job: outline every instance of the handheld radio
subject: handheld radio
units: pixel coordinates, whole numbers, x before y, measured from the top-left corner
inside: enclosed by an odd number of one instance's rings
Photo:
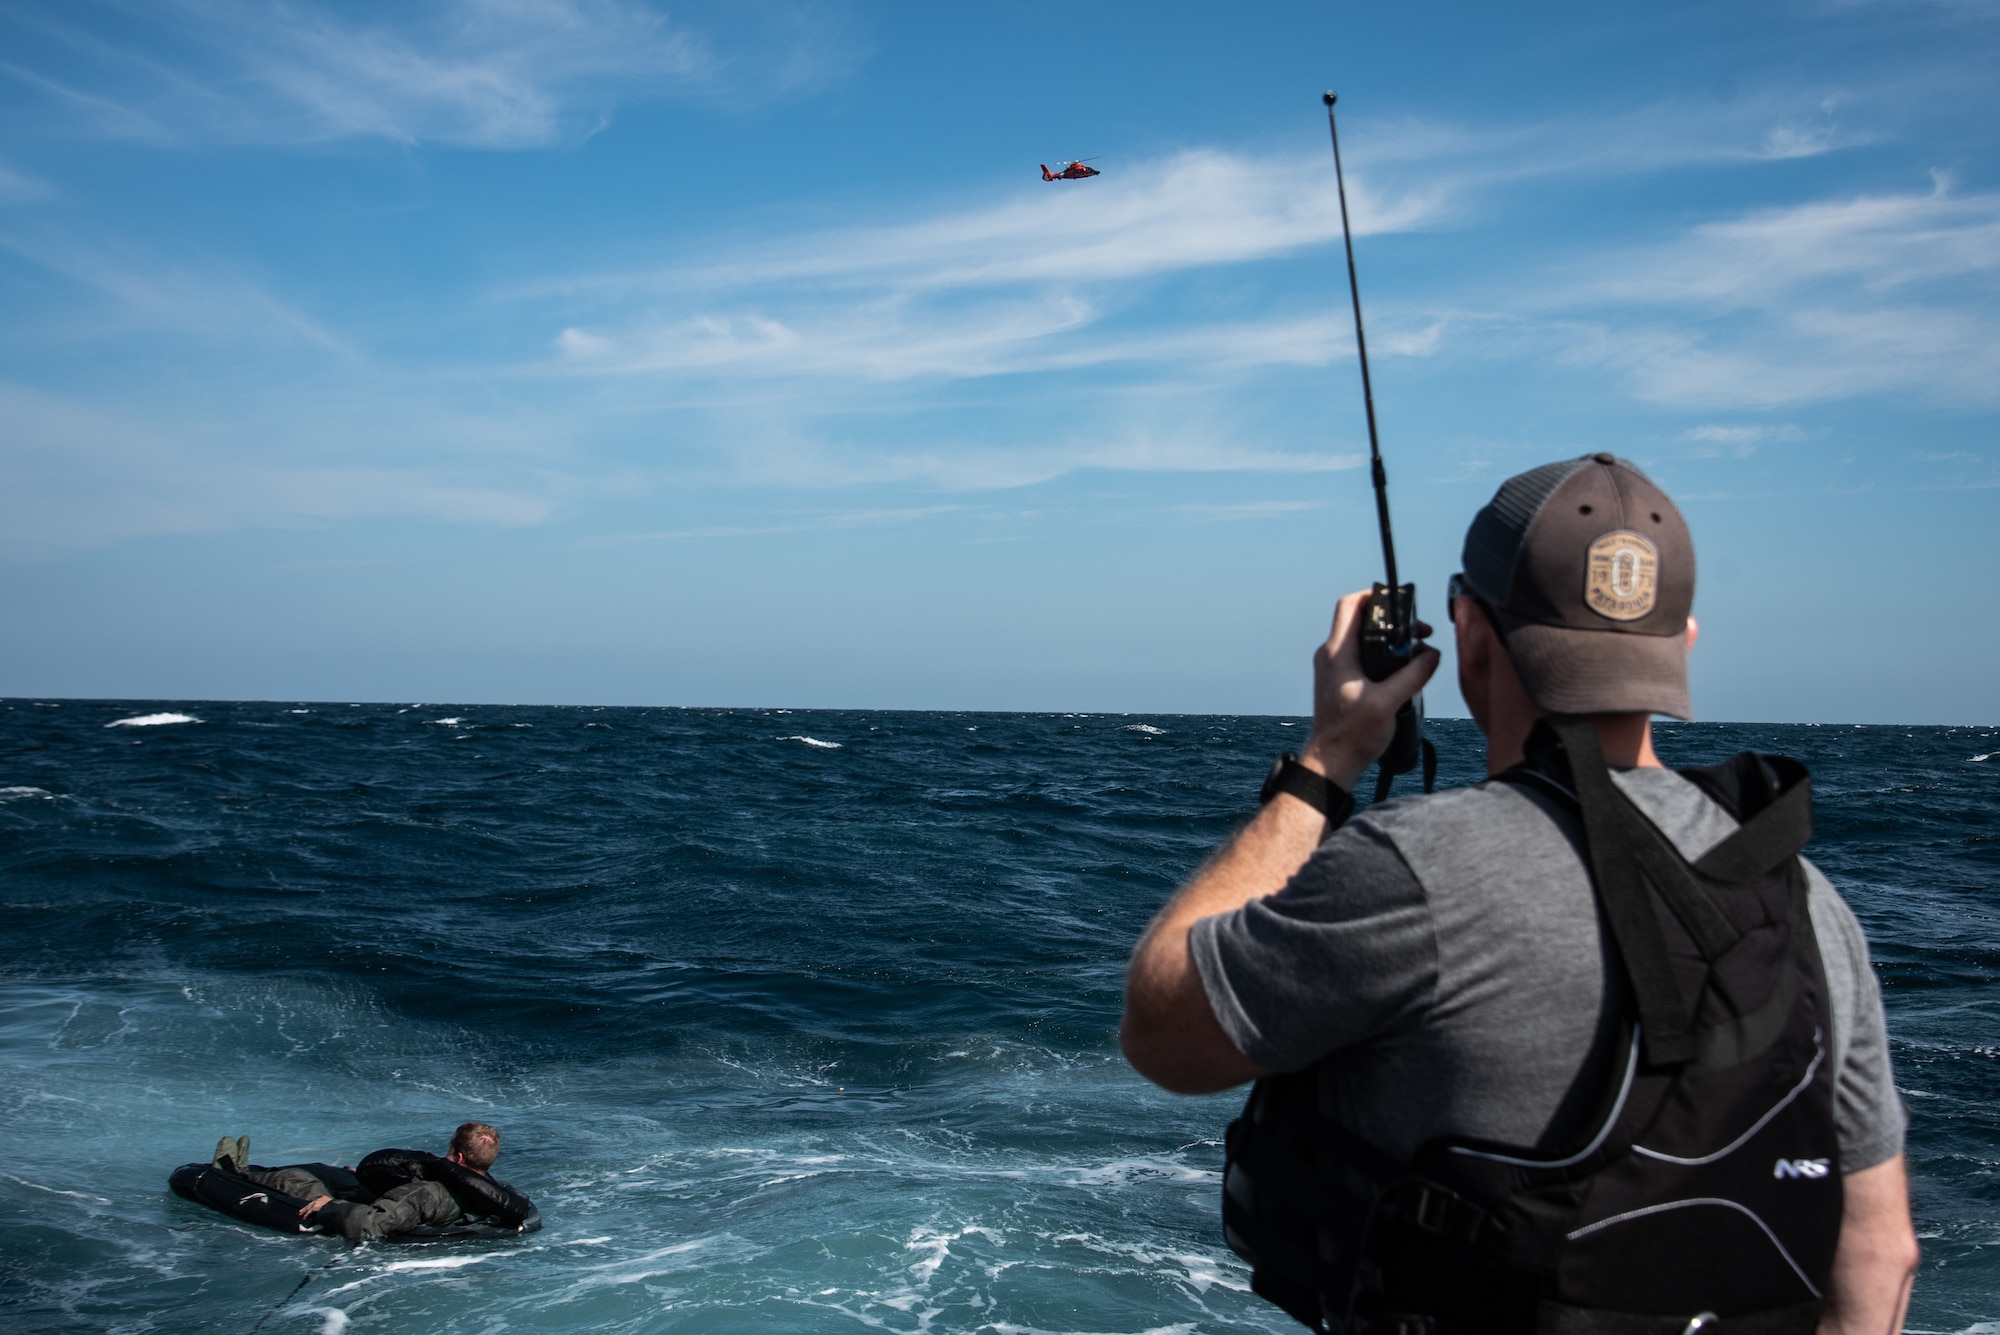
[[[1335,116],[1336,93],[1324,93],[1332,145],[1371,456],[1371,473],[1387,581],[1375,583],[1361,632],[1360,652],[1364,674],[1372,681],[1382,681],[1408,664],[1417,650],[1415,586],[1399,582],[1388,501],[1386,471],[1381,456]],[[1435,787],[1436,749],[1423,735],[1421,695],[1403,705],[1396,716],[1394,738],[1379,760],[1375,802],[1386,799],[1395,777],[1423,765],[1423,790],[1428,793]]]

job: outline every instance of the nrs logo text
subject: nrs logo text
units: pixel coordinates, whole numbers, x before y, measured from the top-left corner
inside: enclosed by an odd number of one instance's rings
[[[1825,1177],[1830,1170],[1829,1159],[1787,1159],[1781,1158],[1776,1161],[1774,1169],[1774,1177],[1781,1179],[1790,1178],[1816,1179]]]

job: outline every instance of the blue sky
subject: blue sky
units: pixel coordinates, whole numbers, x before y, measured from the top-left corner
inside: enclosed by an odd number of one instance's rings
[[[1999,711],[2000,293],[2000,15],[1991,4],[648,5],[631,0],[338,4],[238,0],[0,3],[0,695],[1302,712],[1307,656],[1338,593],[1377,577],[1361,415],[1320,91],[1338,88],[1384,441],[1405,562],[1436,611],[1467,521],[1503,477],[1544,460],[1610,447],[1641,462],[1683,503],[1701,552],[1696,707],[1711,719],[1990,722]],[[1046,185],[1037,163],[1096,156],[1099,179]],[[1463,712],[1449,677],[1430,693],[1433,713]]]

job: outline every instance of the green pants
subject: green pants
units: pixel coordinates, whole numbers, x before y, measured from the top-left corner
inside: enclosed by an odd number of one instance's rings
[[[368,1205],[331,1200],[313,1218],[324,1227],[356,1242],[407,1232],[424,1225],[446,1225],[461,1216],[459,1207],[442,1184],[427,1180],[400,1185]],[[257,1183],[307,1201],[329,1194],[325,1185],[310,1172],[300,1167],[252,1171],[244,1175]]]

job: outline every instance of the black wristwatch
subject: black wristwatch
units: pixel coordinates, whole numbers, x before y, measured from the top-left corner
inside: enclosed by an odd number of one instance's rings
[[[1267,804],[1280,793],[1288,793],[1320,811],[1326,819],[1329,833],[1347,820],[1354,808],[1354,797],[1324,776],[1304,766],[1295,753],[1287,752],[1280,755],[1273,764],[1263,784],[1259,797],[1260,804]]]

